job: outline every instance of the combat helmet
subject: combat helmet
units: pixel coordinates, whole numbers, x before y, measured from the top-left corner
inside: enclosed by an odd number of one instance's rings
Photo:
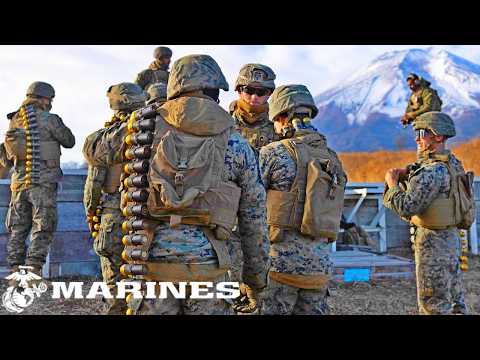
[[[107,92],[107,96],[109,99],[110,106],[112,110],[127,110],[136,109],[140,107],[144,106],[145,102],[147,99],[147,95],[140,86],[136,85],[138,84],[124,82],[119,84],[110,86]]]
[[[436,111],[432,111],[420,115],[414,120],[413,125],[414,130],[418,130],[425,129],[430,130],[435,135],[441,135],[445,136],[449,138],[456,136],[455,124],[454,123],[450,116],[445,113]]]
[[[273,122],[277,116],[283,113],[290,112],[296,108],[301,107],[305,107],[311,109],[311,118],[314,118],[318,113],[318,109],[311,94],[306,86],[302,85],[282,85],[275,89],[270,99],[269,110],[269,120]]]
[[[235,85],[235,91],[238,91],[239,87],[243,86],[256,85],[267,88],[275,89],[275,85],[274,81],[276,78],[276,76],[272,69],[266,65],[249,63],[243,66],[240,71],[237,79]]]
[[[158,58],[164,57],[171,58],[172,56],[172,51],[170,48],[162,46],[155,48],[153,55],[155,59],[160,59]]]
[[[229,86],[219,66],[211,56],[207,55],[189,55],[179,59],[174,62],[169,78],[167,89],[167,99],[170,100],[178,96],[182,93],[210,89],[222,89],[228,92]]]
[[[167,97],[167,84],[158,82],[160,83],[155,83],[149,86],[147,90],[148,95],[149,97],[148,98],[147,105],[159,100],[162,101],[166,101]]]
[[[33,95],[47,98],[51,99],[55,97],[55,91],[53,87],[49,84],[45,82],[42,82],[38,81],[40,82],[35,82],[33,83],[28,87],[26,95],[29,96]]]

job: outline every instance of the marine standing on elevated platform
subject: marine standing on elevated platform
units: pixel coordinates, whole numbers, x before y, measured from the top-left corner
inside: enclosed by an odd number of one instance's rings
[[[57,225],[57,185],[63,175],[60,165],[61,147],[72,148],[75,144],[75,137],[59,116],[50,112],[55,94],[54,88],[50,84],[43,82],[34,82],[28,87],[26,100],[22,104],[19,110],[8,115],[10,122],[4,144],[8,160],[13,163],[13,171],[11,179],[11,200],[6,220],[6,227],[10,233],[10,237],[7,247],[7,261],[13,272],[17,271],[19,265],[33,266],[36,275],[41,275],[41,269],[45,262]],[[31,232],[31,243],[27,254],[25,241]]]

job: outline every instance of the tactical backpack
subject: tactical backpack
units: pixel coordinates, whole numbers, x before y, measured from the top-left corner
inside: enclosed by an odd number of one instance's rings
[[[168,220],[172,227],[181,224],[205,226],[214,229],[216,238],[220,240],[228,239],[235,224],[241,191],[235,183],[222,181],[225,154],[231,127],[215,129],[217,120],[210,117],[212,122],[208,124],[209,118],[189,117],[191,123],[183,122],[181,129],[174,127],[167,122],[171,119],[157,123],[156,136],[160,139],[156,152],[151,161],[149,176],[151,190],[148,205],[150,214],[157,219]],[[167,106],[174,107],[178,103],[193,102],[188,98],[182,98],[168,102]],[[199,124],[204,127],[202,136],[198,131],[189,132]]]
[[[346,183],[346,175],[340,161],[334,152],[327,147],[325,138],[319,133],[308,131],[297,132],[297,137],[290,139],[285,139],[281,141],[297,164],[297,173],[290,192],[269,190],[267,194],[267,222],[269,226],[270,239],[272,242],[281,241],[284,229],[298,229],[302,234],[315,238],[328,238],[331,242],[336,240],[339,229],[344,200],[344,190]]]

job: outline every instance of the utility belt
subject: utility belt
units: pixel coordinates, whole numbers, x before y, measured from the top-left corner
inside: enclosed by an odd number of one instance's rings
[[[147,272],[145,276],[145,280],[150,281],[167,282],[171,282],[175,283],[182,282],[209,281],[214,281],[226,274],[227,269],[221,268],[216,264],[184,264],[172,263],[150,262],[146,262]]]
[[[308,275],[303,275],[282,273],[278,272],[270,271],[269,274],[269,278],[280,283],[294,287],[302,289],[327,289],[330,280],[330,276],[322,274]]]

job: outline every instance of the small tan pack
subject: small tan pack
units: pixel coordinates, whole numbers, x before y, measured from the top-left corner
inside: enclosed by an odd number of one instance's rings
[[[182,224],[205,226],[214,230],[215,237],[219,240],[229,239],[236,220],[241,190],[236,184],[222,180],[225,163],[225,155],[233,123],[232,119],[223,109],[219,112],[216,103],[195,98],[184,97],[165,103],[164,119],[157,123],[156,137],[160,138],[150,166],[149,176],[151,191],[148,201],[149,213],[156,219],[168,221],[172,227]],[[211,108],[207,115],[203,113],[206,107]]]
[[[271,242],[280,241],[283,235],[283,229],[298,229],[302,234],[316,238],[327,238],[331,241],[335,241],[340,228],[340,221],[344,203],[344,190],[346,183],[346,176],[341,163],[335,153],[327,147],[325,137],[313,131],[304,131],[294,138],[282,140],[282,144],[286,147],[290,154],[295,160],[297,165],[297,174],[291,189],[289,192],[269,190],[267,194],[267,221],[270,228],[270,238]]]

